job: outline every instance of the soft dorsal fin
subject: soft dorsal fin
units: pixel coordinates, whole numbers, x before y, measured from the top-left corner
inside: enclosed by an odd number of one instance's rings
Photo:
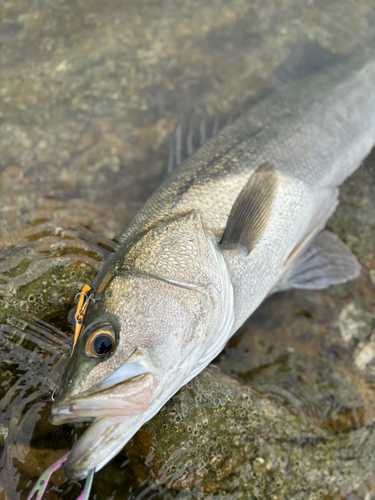
[[[328,51],[312,41],[307,40],[292,47],[287,57],[274,72],[270,79],[271,85],[275,87],[283,86],[291,83],[297,80],[321,71],[325,68],[342,60],[344,56],[338,55]]]
[[[253,249],[260,239],[268,222],[276,192],[278,183],[278,177],[274,168],[268,161],[259,166],[252,175],[236,200],[230,213],[225,231],[221,240],[221,245],[225,247],[242,246],[248,254]]]

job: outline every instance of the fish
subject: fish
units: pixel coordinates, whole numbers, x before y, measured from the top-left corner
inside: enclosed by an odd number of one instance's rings
[[[57,425],[78,420],[91,423],[74,445],[65,463],[64,472],[71,480],[80,480],[107,464],[145,423],[152,418],[175,393],[198,374],[221,352],[228,340],[270,294],[290,288],[322,289],[360,276],[361,266],[347,245],[324,227],[338,205],[340,184],[357,169],[373,147],[375,140],[375,60],[373,51],[368,48],[361,54],[338,61],[310,74],[304,64],[304,74],[291,83],[284,80],[238,118],[224,127],[193,152],[191,137],[187,134],[190,155],[176,166],[125,228],[116,251],[104,264],[92,284],[85,288],[80,298],[74,346],[52,408],[51,421]]]

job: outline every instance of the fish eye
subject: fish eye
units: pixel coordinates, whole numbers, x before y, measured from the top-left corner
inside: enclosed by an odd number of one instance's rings
[[[115,346],[116,340],[115,336],[115,332],[112,326],[108,324],[105,324],[96,329],[88,338],[86,342],[86,354],[93,357],[102,357],[106,356],[112,352]]]

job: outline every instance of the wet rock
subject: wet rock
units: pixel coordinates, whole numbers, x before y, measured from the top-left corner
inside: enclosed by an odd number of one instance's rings
[[[70,351],[71,326],[68,321],[68,314],[74,305],[74,297],[96,274],[103,260],[113,250],[114,242],[72,221],[70,217],[49,217],[45,214],[37,214],[34,222],[0,240],[0,406],[1,410],[0,425],[0,482],[10,499],[18,498],[16,490],[28,491],[32,482],[36,481],[41,473],[58,458],[68,451],[80,426],[74,431],[67,425],[57,431],[48,421],[52,402],[51,395],[58,385]],[[57,487],[66,481],[61,471],[52,479],[51,488]],[[56,492],[51,498],[60,498]]]
[[[8,434],[8,428],[3,425],[1,425],[0,428],[0,445],[3,446],[4,446],[6,438],[7,438]]]
[[[35,471],[40,469],[44,471],[70,450],[66,449],[62,449],[56,451],[49,448],[39,449],[26,447],[22,445],[17,445],[17,457],[14,457],[15,464],[22,472],[36,481],[39,477],[35,475]],[[62,471],[60,471],[52,476],[51,481],[51,486],[59,486],[64,483],[66,479]],[[54,498],[58,499],[58,494],[56,491]]]
[[[375,443],[375,421],[356,429],[348,422],[351,432],[347,429],[334,432],[329,423],[319,426],[284,408],[263,394],[241,385],[218,370],[211,368],[206,370],[175,395],[159,413],[133,439],[126,449],[134,461],[144,463],[154,477],[174,489],[190,491],[185,498],[229,498],[225,495],[237,493],[235,498],[334,498],[356,489],[357,485],[371,481],[375,464],[371,451]]]
[[[269,449],[277,443],[293,441],[302,434],[313,439],[314,434],[295,417],[283,409],[249,388],[243,386],[217,369],[211,368],[206,370],[185,387],[160,411],[158,415],[135,436],[127,449],[133,457],[145,462],[158,479],[166,483],[170,487],[189,491],[194,485],[201,485],[206,492],[216,492],[223,481],[246,462],[251,461],[255,469],[271,470],[277,457],[269,456]]]
[[[351,302],[344,307],[341,311],[338,320],[338,324],[344,341],[349,342],[355,339],[367,338],[371,332],[371,322],[366,321],[366,316],[368,316],[371,321],[371,314],[356,306],[355,302]]]
[[[104,259],[114,249],[114,242],[79,225],[67,218],[59,220],[48,220],[37,223],[9,235],[0,241],[0,323],[7,323],[22,328],[22,320],[31,321],[32,316],[38,315],[46,319],[54,317],[65,317],[74,304],[74,297],[82,288],[85,283],[91,282]]]

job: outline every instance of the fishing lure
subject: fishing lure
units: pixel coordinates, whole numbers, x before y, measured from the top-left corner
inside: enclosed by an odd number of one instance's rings
[[[26,500],[41,500],[43,496],[53,472],[59,469],[66,461],[70,453],[69,451],[68,453],[58,460],[45,471],[43,473],[40,477],[28,496]],[[84,488],[80,495],[77,498],[77,500],[88,500],[89,498],[90,492],[95,471],[93,468],[88,475],[85,484]]]

